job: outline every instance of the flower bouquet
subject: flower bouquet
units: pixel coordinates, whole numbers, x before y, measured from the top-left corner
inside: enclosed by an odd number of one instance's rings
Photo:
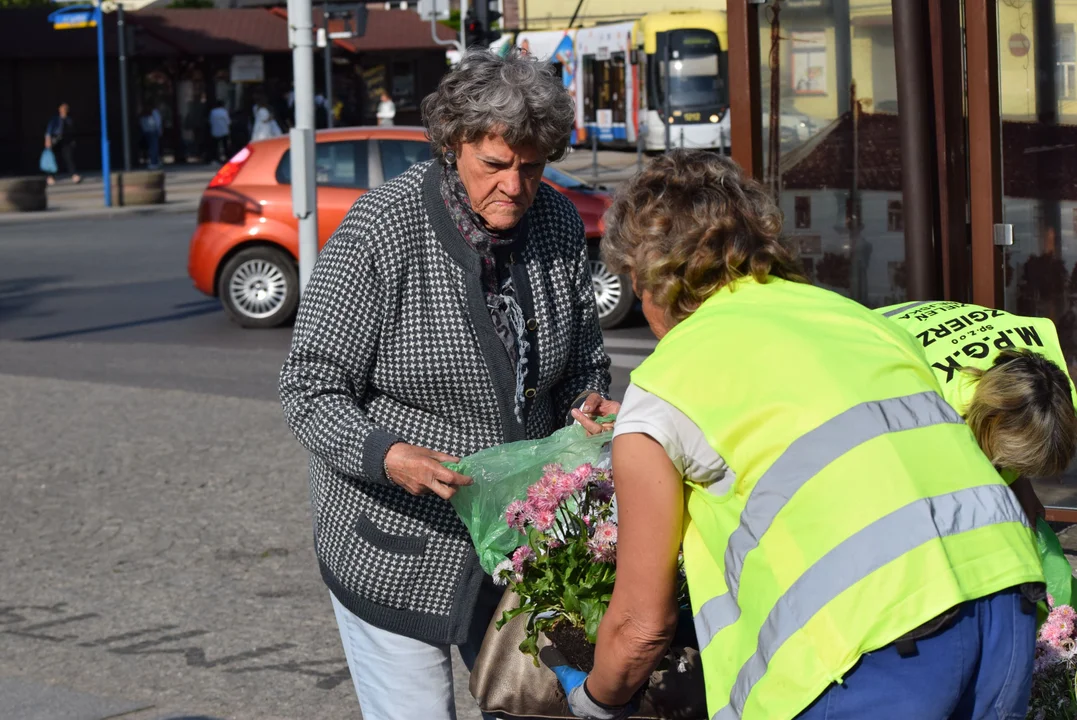
[[[537,660],[539,633],[545,633],[573,665],[587,672],[592,668],[597,629],[608,606],[614,586],[617,533],[613,504],[613,484],[609,472],[585,463],[571,472],[556,464],[545,467],[543,477],[528,489],[526,499],[513,501],[506,509],[505,523],[526,537],[526,542],[495,570],[495,582],[510,586],[521,598],[521,605],[496,621],[498,629],[516,616],[526,615],[528,631],[519,649]]]
[[[617,523],[612,473],[600,463],[586,462],[574,466],[554,462],[543,467],[541,477],[503,507],[502,525],[516,535],[518,546],[493,569],[494,581],[509,588],[489,629],[472,675],[471,688],[484,711],[514,716],[571,717],[554,675],[537,661],[541,648],[552,643],[571,665],[588,672],[593,668],[596,633],[611,599],[616,573]],[[689,616],[673,646],[651,678],[637,718],[701,718],[706,716],[702,671]],[[687,591],[681,582],[681,607],[687,607]]]
[[[1032,690],[1027,718],[1031,720],[1071,720],[1077,716],[1077,689],[1075,685],[1075,673],[1077,665],[1077,612],[1069,605],[1055,605],[1053,596],[1048,595],[1049,614],[1037,633]]]

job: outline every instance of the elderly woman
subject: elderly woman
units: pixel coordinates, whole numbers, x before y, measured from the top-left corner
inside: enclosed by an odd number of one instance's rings
[[[1033,601],[1042,596],[1043,571],[1022,510],[957,413],[947,404],[915,338],[882,317],[841,296],[806,284],[782,239],[780,213],[764,189],[725,159],[704,153],[679,151],[656,161],[623,189],[609,214],[603,248],[607,262],[632,276],[650,326],[661,340],[654,353],[635,371],[615,428],[613,459],[619,518],[616,586],[599,630],[593,670],[588,677],[548,656],[578,717],[606,720],[628,716],[633,697],[663,655],[677,618],[678,551],[682,549],[707,693],[708,716],[721,720],[820,720],[1024,717],[1030,689],[1036,621]]]
[[[320,255],[299,310],[291,351],[282,371],[280,389],[287,421],[310,454],[315,548],[322,576],[328,586],[364,719],[454,718],[450,646],[456,644],[468,665],[475,658],[498,596],[482,570],[466,530],[447,501],[467,479],[445,468],[442,463],[496,444],[543,437],[576,418],[617,410],[605,397],[610,380],[597,317],[581,220],[571,203],[542,181],[544,165],[564,155],[573,123],[572,101],[548,65],[512,52],[504,59],[485,51],[471,51],[421,105],[435,160],[422,164],[359,199]]]

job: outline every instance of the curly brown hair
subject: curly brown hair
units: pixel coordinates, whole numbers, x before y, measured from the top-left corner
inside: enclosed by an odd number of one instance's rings
[[[604,260],[614,273],[633,273],[638,293],[650,291],[656,304],[674,325],[693,313],[706,299],[733,281],[748,275],[763,283],[769,276],[807,283],[792,249],[783,241],[781,212],[762,185],[744,174],[730,159],[705,151],[676,150],[654,160],[620,190],[605,217],[606,232],[601,247]]]

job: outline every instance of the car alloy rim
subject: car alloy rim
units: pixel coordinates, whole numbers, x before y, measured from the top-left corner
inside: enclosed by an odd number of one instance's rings
[[[604,318],[614,311],[621,299],[623,291],[621,280],[619,276],[611,273],[604,262],[596,260],[590,260],[590,270],[599,316]]]
[[[283,305],[287,294],[287,280],[281,269],[275,263],[259,259],[245,261],[236,270],[232,276],[229,288],[230,297],[235,307],[244,315],[253,319],[267,318],[278,312]]]

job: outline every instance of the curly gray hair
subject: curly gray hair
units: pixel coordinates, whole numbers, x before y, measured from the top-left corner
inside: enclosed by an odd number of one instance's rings
[[[572,99],[550,63],[538,60],[514,47],[504,58],[484,49],[472,48],[464,54],[459,64],[442,79],[437,90],[422,100],[421,108],[423,120],[435,156],[444,161],[444,152],[494,132],[502,136],[509,145],[531,145],[539,149],[549,162],[560,160],[566,152],[574,123],[575,112]]]

